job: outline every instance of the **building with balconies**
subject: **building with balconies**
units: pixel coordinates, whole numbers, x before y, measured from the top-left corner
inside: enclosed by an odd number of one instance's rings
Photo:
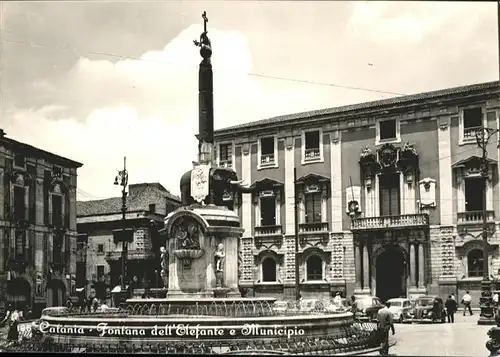
[[[0,309],[15,307],[24,312],[31,310],[36,314],[46,307],[63,305],[67,298],[75,296],[76,240],[76,196],[77,170],[82,164],[7,137],[0,128],[0,246],[2,253],[0,257]]]
[[[234,168],[239,177],[254,187],[254,193],[234,198],[245,232],[241,240],[241,260],[240,285],[256,295],[295,296],[295,259],[299,260],[299,286],[303,297],[325,295],[340,291],[348,295],[374,294],[384,299],[392,297],[455,293],[460,295],[469,290],[478,298],[483,270],[483,259],[489,259],[489,272],[496,278],[500,267],[498,217],[500,199],[497,136],[489,142],[489,175],[486,187],[489,229],[490,252],[488,258],[483,255],[481,236],[483,188],[479,171],[481,151],[476,144],[475,131],[483,126],[499,129],[499,82],[491,82],[371,102],[281,116],[222,129],[215,132],[217,165]],[[298,209],[298,230],[299,252],[295,253],[295,209]]]
[[[77,290],[87,297],[97,296],[102,299],[109,298],[111,290],[116,286],[121,284],[122,266],[122,242],[115,243],[113,231],[124,229],[133,231],[133,242],[128,245],[127,260],[127,277],[129,281],[133,276],[137,276],[140,285],[144,287],[162,287],[163,282],[160,276],[161,269],[159,259],[160,247],[165,245],[164,239],[160,235],[154,236],[164,224],[164,217],[180,206],[180,198],[172,194],[159,183],[130,184],[127,200],[127,209],[124,222],[122,218],[122,197],[115,197],[101,200],[77,201],[78,257],[76,271]],[[151,224],[155,224],[155,229],[151,229]]]

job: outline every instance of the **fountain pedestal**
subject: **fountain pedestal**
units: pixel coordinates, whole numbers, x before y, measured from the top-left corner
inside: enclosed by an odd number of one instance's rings
[[[178,298],[183,297],[191,299],[213,297],[241,297],[238,285],[238,258],[239,238],[243,231],[239,226],[239,217],[232,211],[226,208],[212,205],[191,205],[179,209],[168,215],[165,220],[165,228],[169,253],[168,260],[168,290],[167,297]]]

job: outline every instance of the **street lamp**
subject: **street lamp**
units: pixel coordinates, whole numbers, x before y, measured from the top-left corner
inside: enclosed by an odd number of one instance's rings
[[[476,138],[477,144],[482,151],[480,171],[483,180],[482,205],[482,219],[483,259],[483,279],[481,283],[481,291],[480,306],[481,310],[478,324],[484,324],[493,318],[493,313],[491,287],[491,281],[489,277],[489,266],[488,262],[489,258],[488,230],[487,209],[487,195],[486,195],[489,167],[487,147],[489,140],[493,135],[499,132],[499,129],[485,128],[481,128],[476,131]]]
[[[126,190],[128,183],[128,172],[126,169],[126,157],[124,157],[124,165],[123,170],[118,171],[118,174],[115,178],[114,184],[122,186],[122,205],[121,209],[122,213],[122,259],[122,274],[121,279],[122,291],[126,289],[125,283],[126,271],[126,261],[128,253],[128,242],[125,238],[126,223],[127,199],[127,194]]]

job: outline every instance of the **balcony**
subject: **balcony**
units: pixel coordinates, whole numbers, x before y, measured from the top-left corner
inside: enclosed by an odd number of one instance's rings
[[[475,127],[471,127],[465,128],[463,129],[464,133],[463,138],[464,136],[464,140],[474,140],[475,142],[476,135],[475,137],[477,130],[484,128],[482,127],[484,126],[479,126]]]
[[[255,227],[255,236],[258,237],[271,236],[278,235],[282,235],[282,226],[280,225],[271,225],[267,226],[259,226]]]
[[[387,216],[360,218],[352,219],[351,228],[352,231],[375,230],[398,229],[402,229],[412,227],[424,227],[429,225],[428,214],[408,214],[410,215]]]
[[[465,212],[459,212],[457,215],[457,225],[479,225],[483,223],[483,212],[481,211],[469,211]],[[494,211],[487,211],[487,222],[492,223],[494,223],[495,219],[495,215]]]
[[[267,226],[255,226],[255,235],[254,239],[256,247],[259,248],[263,246],[269,247],[274,246],[280,247],[283,241],[283,230],[281,225],[269,225]]]
[[[270,154],[261,154],[261,158],[260,165],[263,166],[273,166],[275,163],[275,157],[274,153]]]
[[[319,147],[317,148],[315,148],[305,149],[305,154],[304,152],[305,158],[304,156],[304,161],[311,161],[318,160],[320,157],[320,151]]]
[[[317,233],[328,232],[329,227],[327,222],[315,222],[313,223],[305,223],[299,224],[299,234],[313,234]]]

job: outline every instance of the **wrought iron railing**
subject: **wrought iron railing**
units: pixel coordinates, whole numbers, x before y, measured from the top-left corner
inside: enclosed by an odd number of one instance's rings
[[[484,127],[482,126],[477,126],[473,127],[463,128],[464,133],[463,138],[469,140],[475,139],[475,135],[478,129],[480,129]]]
[[[351,230],[365,230],[376,229],[399,228],[414,227],[425,226],[429,225],[429,220],[427,214],[407,214],[409,215],[386,216],[374,217],[356,218],[352,220],[351,226]]]
[[[305,161],[311,160],[315,160],[319,158],[320,156],[320,149],[318,148],[312,148],[310,149],[305,149],[305,158],[304,156]]]
[[[273,154],[261,154],[261,162],[260,160],[261,165],[270,165],[275,163],[275,155]]]

